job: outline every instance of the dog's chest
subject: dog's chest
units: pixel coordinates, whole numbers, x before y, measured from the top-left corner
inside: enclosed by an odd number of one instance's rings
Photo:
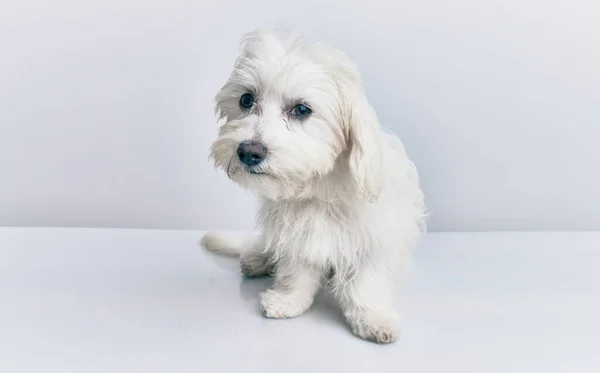
[[[268,248],[278,257],[304,261],[316,265],[330,267],[340,267],[351,265],[365,256],[370,248],[371,236],[368,228],[361,219],[360,212],[343,205],[312,201],[284,203],[278,202],[264,202],[259,211],[259,223],[265,236]]]

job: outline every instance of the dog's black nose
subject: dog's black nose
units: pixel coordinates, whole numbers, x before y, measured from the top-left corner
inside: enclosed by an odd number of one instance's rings
[[[266,157],[267,151],[266,147],[259,143],[254,141],[243,141],[239,146],[237,150],[237,154],[241,162],[249,166],[255,166],[261,163],[264,159]]]

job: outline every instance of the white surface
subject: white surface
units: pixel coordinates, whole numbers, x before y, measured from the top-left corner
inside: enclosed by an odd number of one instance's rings
[[[450,233],[429,235],[416,253],[416,270],[411,284],[403,292],[399,303],[404,319],[401,338],[395,345],[380,346],[359,340],[349,333],[334,303],[322,294],[308,313],[292,320],[267,320],[260,315],[257,294],[268,285],[269,280],[247,280],[240,275],[236,260],[207,254],[197,244],[202,232],[81,229],[19,229],[0,228],[0,372],[29,372],[143,373],[211,372],[391,372],[530,373],[534,372],[597,373],[600,369],[598,349],[600,302],[600,233]]]
[[[2,186],[0,197],[0,225],[59,226],[98,226],[191,229],[245,229],[253,227],[253,201],[221,174],[215,176],[207,159],[209,146],[216,133],[212,96],[229,75],[241,35],[261,25],[291,27],[310,37],[329,42],[349,53],[364,73],[367,91],[384,125],[401,136],[420,171],[432,213],[432,230],[565,230],[600,229],[599,199],[600,117],[600,2],[593,0],[459,0],[405,1],[307,0],[300,3],[275,0],[242,1],[152,0],[109,1],[103,0],[4,0],[0,2],[0,171]]]

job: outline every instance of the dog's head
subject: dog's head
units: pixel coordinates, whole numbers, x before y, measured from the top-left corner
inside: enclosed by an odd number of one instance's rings
[[[380,191],[381,154],[379,125],[375,112],[368,102],[364,93],[359,72],[355,66],[343,53],[320,43],[306,43],[296,38],[285,45],[272,32],[260,30],[247,35],[243,42],[231,76],[216,96],[216,111],[222,122],[217,139],[212,146],[211,154],[216,166],[223,169],[230,178],[244,187],[270,199],[286,199],[311,197],[311,188],[326,180],[334,170],[347,176],[357,194],[371,200],[377,197]]]

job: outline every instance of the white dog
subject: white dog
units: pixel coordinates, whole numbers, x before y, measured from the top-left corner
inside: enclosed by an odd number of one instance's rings
[[[259,236],[241,244],[218,233],[208,233],[201,241],[208,250],[240,256],[242,271],[249,276],[274,275],[273,287],[260,295],[264,316],[272,318],[289,318],[301,315],[311,306],[315,294],[324,282],[330,286],[353,332],[361,338],[380,343],[388,343],[397,340],[397,314],[394,307],[394,297],[398,283],[404,276],[412,248],[425,230],[425,207],[417,173],[398,138],[382,131],[375,112],[366,98],[357,68],[343,53],[320,43],[309,43],[295,37],[285,44],[271,31],[257,30],[244,39],[231,76],[216,96],[216,111],[222,123],[218,136],[211,149],[211,156],[217,168],[223,169],[232,180],[258,195],[260,203],[258,214]]]

